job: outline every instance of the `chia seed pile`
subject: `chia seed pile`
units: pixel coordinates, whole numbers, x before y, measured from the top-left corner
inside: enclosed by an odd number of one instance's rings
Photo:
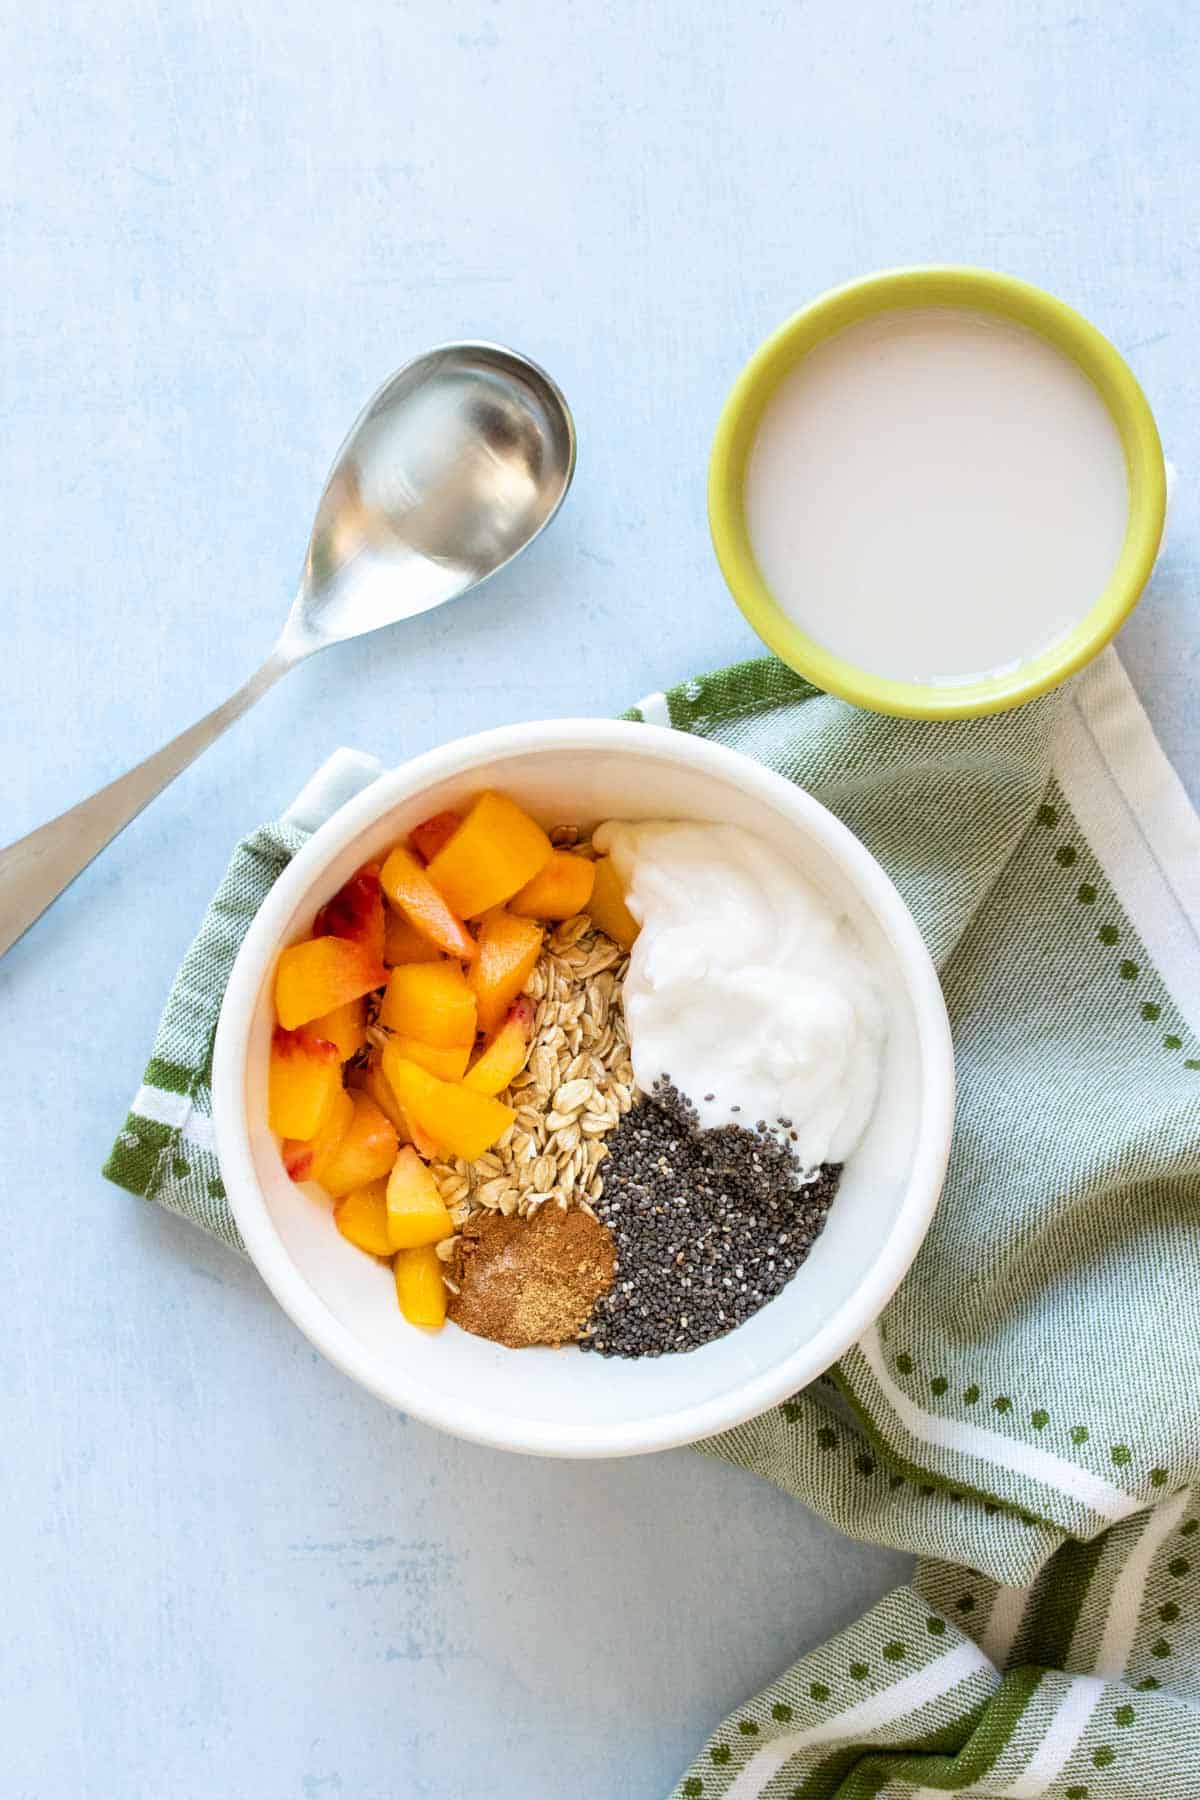
[[[615,1239],[617,1258],[613,1285],[596,1304],[579,1347],[602,1354],[636,1357],[692,1350],[736,1328],[780,1292],[799,1268],[822,1230],[842,1173],[841,1164],[826,1164],[808,1173],[800,1167],[789,1138],[791,1120],[758,1121],[752,1130],[736,1124],[702,1132],[690,1102],[665,1077],[627,1114],[608,1143],[603,1191],[592,1207]]]

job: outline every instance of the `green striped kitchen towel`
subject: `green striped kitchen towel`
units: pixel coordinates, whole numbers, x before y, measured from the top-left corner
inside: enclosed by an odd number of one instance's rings
[[[939,724],[876,718],[822,695],[769,658],[716,673],[644,702],[633,716],[716,738],[800,781],[857,832],[890,872],[918,920],[940,969],[954,1032],[959,1089],[955,1143],[942,1204],[915,1266],[877,1324],[825,1379],[705,1448],[780,1483],[847,1533],[918,1553],[918,1574],[848,1631],[805,1658],[719,1728],[676,1789],[677,1796],[815,1800],[964,1793],[1068,1800],[1200,1795],[1200,1309],[1200,827],[1111,650],[1056,696],[995,719]],[[145,1082],[106,1167],[111,1178],[237,1242],[212,1148],[207,1063],[225,976],[253,910],[308,829],[375,771],[344,752],[285,819],[241,845],[170,996]]]

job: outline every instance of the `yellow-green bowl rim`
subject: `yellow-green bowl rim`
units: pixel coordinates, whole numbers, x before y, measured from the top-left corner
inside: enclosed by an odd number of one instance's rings
[[[724,578],[747,621],[775,654],[818,687],[869,710],[911,718],[961,718],[1002,711],[1047,692],[1084,666],[1109,642],[1139,600],[1159,551],[1166,508],[1166,468],[1155,420],[1137,380],[1114,346],[1082,315],[1047,292],[1018,278],[971,267],[929,266],[878,272],[827,292],[787,320],[756,351],[735,382],[719,417],[708,470],[708,514],[713,543]],[[875,314],[915,306],[957,306],[988,312],[1027,326],[1070,357],[1096,387],[1121,437],[1128,472],[1130,503],[1124,542],[1108,585],[1084,618],[1054,646],[1017,668],[970,684],[928,685],[875,676],[838,657],[811,638],[784,613],[761,575],[751,548],[742,503],[746,464],[763,412],[783,377],[816,345],[839,330]]]

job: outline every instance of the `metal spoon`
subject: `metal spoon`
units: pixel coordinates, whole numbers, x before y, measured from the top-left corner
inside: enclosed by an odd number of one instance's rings
[[[281,635],[268,660],[231,698],[141,764],[59,817],[0,851],[0,956],[6,952],[95,857],[152,799],[289,669],[320,649],[436,607],[469,591],[515,557],[550,522],[568,491],[575,465],[575,428],[565,398],[547,374],[524,357],[500,346],[470,342],[440,346],[408,364],[386,382],[362,412],[338,454],[317,510],[299,590]]]

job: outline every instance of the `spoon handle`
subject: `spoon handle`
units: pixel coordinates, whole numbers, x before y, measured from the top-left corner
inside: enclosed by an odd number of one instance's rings
[[[284,674],[296,659],[276,649],[259,670],[230,698],[140,764],[61,815],[0,851],[0,956],[4,955],[64,890],[135,816]]]

